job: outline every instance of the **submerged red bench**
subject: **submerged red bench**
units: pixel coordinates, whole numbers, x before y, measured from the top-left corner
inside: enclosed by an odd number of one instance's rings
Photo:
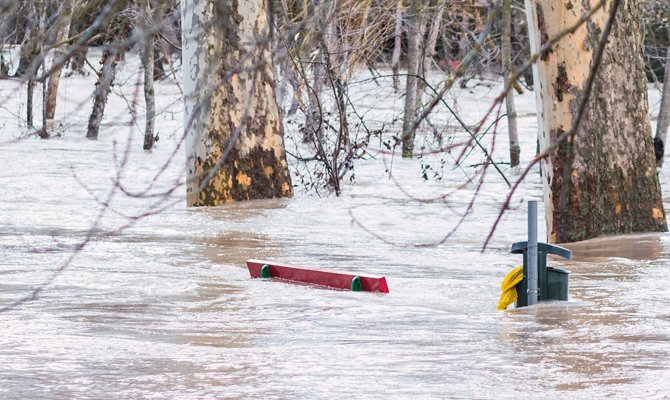
[[[389,291],[385,277],[356,274],[345,272],[308,268],[295,266],[262,260],[247,260],[247,265],[252,278],[269,277],[290,281],[307,283],[345,290],[358,290],[374,292],[388,293]]]

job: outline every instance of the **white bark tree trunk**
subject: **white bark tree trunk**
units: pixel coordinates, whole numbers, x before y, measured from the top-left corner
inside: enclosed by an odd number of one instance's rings
[[[548,239],[552,242],[569,242],[583,240],[605,234],[647,231],[666,231],[667,227],[654,159],[641,45],[642,41],[636,0],[624,0],[620,6],[598,71],[595,77],[592,95],[586,105],[584,116],[572,142],[564,141],[541,164],[545,195],[545,203]],[[536,66],[535,77],[538,108],[541,118],[540,146],[542,151],[549,149],[563,133],[568,132],[575,122],[594,58],[613,2],[609,1],[589,21],[542,55]],[[597,0],[562,2],[551,0],[526,0],[532,49],[534,53],[549,39],[576,23],[580,17],[597,4]]]
[[[510,151],[510,163],[512,167],[518,166],[520,161],[520,147],[518,139],[517,118],[514,100],[514,90],[509,90],[505,99],[508,127],[508,132]],[[506,80],[512,75],[511,48],[511,34],[512,0],[502,0],[502,22],[503,26],[502,41],[503,75]]]
[[[142,61],[144,73],[143,85],[146,110],[143,150],[151,150],[153,146],[154,142],[155,102],[154,80],[155,54],[155,35],[151,31],[153,18],[152,17],[152,9],[150,0],[145,0],[141,3],[143,9],[145,25],[143,35],[144,44],[142,54]]]
[[[423,0],[412,0],[410,6],[408,20],[408,41],[407,64],[407,72],[405,94],[405,100],[402,139],[402,155],[405,159],[413,157],[415,130],[413,129],[416,118],[416,103],[418,84],[417,76],[419,71],[419,66],[421,55],[420,49],[421,45],[421,12]]]
[[[217,1],[213,0],[182,0],[182,27],[187,166],[187,205],[192,206],[216,206],[230,201],[292,196],[292,189],[284,151],[283,130],[275,94],[275,84],[270,49],[270,29],[264,0]]]

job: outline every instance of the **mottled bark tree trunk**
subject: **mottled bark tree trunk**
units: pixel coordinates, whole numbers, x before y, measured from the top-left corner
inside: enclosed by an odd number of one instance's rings
[[[596,76],[591,97],[586,105],[584,116],[572,142],[564,141],[542,163],[548,240],[552,242],[570,242],[583,240],[606,234],[648,231],[666,231],[667,227],[656,170],[648,112],[648,104],[641,45],[642,41],[636,0],[625,0],[621,4]],[[536,66],[536,90],[541,120],[540,144],[542,150],[549,149],[563,133],[569,131],[573,125],[589,75],[590,68],[609,14],[612,2],[608,1],[603,9],[597,12],[590,21],[542,55]],[[529,19],[531,46],[534,53],[550,38],[574,24],[585,12],[596,4],[597,0],[583,1],[527,0],[527,15]]]
[[[668,129],[670,125],[670,47],[668,47],[666,61],[661,106],[659,112],[654,143],[655,147],[657,166],[660,167],[663,165],[664,153]]]
[[[502,61],[503,76],[505,80],[509,79],[512,74],[511,49],[512,51],[511,40],[512,0],[502,0],[502,22],[503,26],[502,41]],[[518,139],[517,121],[517,117],[514,100],[514,93],[511,89],[507,94],[505,99],[508,127],[508,132],[510,151],[510,163],[512,167],[518,166],[520,162],[520,147]]]
[[[269,37],[270,27],[266,12],[267,4],[264,0],[217,1],[213,0],[182,0],[183,57],[187,163],[187,205],[192,206],[214,206],[232,201],[291,196],[292,190],[284,149],[282,124],[276,98]]]

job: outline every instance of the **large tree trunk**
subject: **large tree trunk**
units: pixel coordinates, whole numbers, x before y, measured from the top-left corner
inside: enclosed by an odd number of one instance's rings
[[[291,196],[292,188],[284,151],[283,130],[276,98],[269,37],[270,29],[264,0],[217,1],[213,0],[182,0],[183,24],[183,57],[187,163],[187,205],[192,206],[214,206],[232,201]]]
[[[594,82],[592,95],[586,105],[584,116],[572,142],[565,140],[542,163],[547,229],[550,242],[570,242],[583,240],[606,234],[648,231],[666,231],[667,227],[656,170],[648,112],[647,93],[641,47],[642,43],[636,0],[622,1]],[[543,151],[550,148],[564,132],[568,132],[574,124],[596,52],[610,12],[612,1],[608,1],[588,22],[542,55],[536,66],[536,90],[541,120],[540,144]],[[567,3],[552,0],[526,0],[533,53],[550,38],[576,23],[597,1],[574,1]]]
[[[505,80],[509,79],[512,74],[511,49],[512,51],[511,40],[512,0],[502,0],[502,22],[503,26],[502,41],[502,61],[503,76]],[[520,147],[518,139],[517,121],[517,117],[514,100],[514,94],[511,89],[506,95],[505,101],[506,107],[508,127],[508,132],[510,151],[510,163],[512,167],[518,166],[520,162]]]
[[[670,47],[668,47],[666,61],[661,105],[658,117],[657,126],[654,143],[656,154],[657,167],[663,166],[664,152],[668,129],[670,125]]]

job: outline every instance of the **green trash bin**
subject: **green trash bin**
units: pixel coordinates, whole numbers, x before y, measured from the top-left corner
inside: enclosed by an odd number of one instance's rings
[[[568,285],[569,271],[551,267],[547,267],[547,263],[546,259],[548,254],[553,254],[569,260],[573,257],[570,250],[562,247],[540,242],[538,244],[538,301],[561,300],[568,301]],[[522,254],[524,267],[523,280],[516,286],[518,297],[516,307],[524,307],[528,305],[527,296],[528,282],[527,278],[528,274],[527,269],[527,241],[513,243],[511,251],[514,254]]]
[[[546,300],[557,300],[568,301],[568,283],[569,271],[551,267],[547,267],[546,291]],[[545,301],[545,296],[542,296]]]

